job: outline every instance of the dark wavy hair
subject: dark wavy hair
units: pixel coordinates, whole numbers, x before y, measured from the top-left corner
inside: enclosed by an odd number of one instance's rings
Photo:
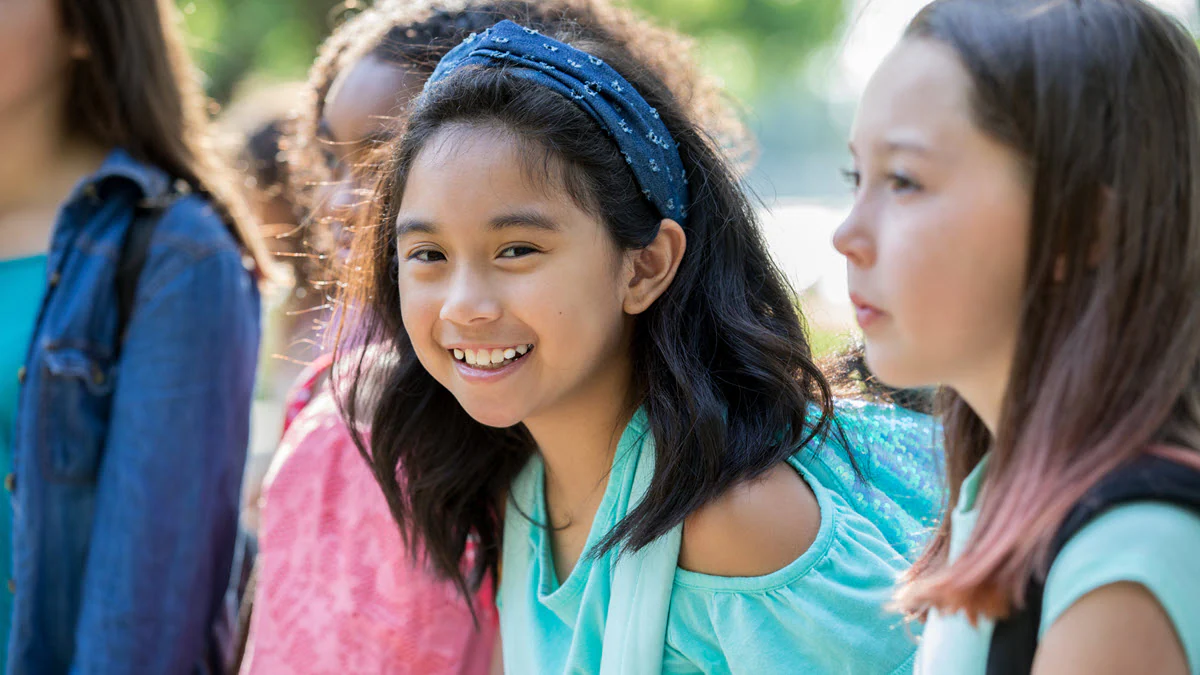
[[[366,381],[375,383],[371,402],[349,395],[342,404],[354,430],[370,424],[369,450],[362,435],[357,439],[412,550],[424,550],[434,568],[465,592],[497,567],[502,527],[500,506],[515,475],[537,448],[523,425],[498,430],[476,422],[419,363],[402,322],[396,275],[395,219],[412,165],[427,143],[450,124],[500,129],[518,139],[531,179],[561,185],[566,197],[600,219],[621,249],[645,247],[655,238],[661,218],[643,195],[617,147],[593,119],[569,99],[501,69],[464,69],[430,90],[412,110],[355,242],[347,306],[362,320],[353,331],[341,330],[339,359],[358,359],[343,371],[350,392]],[[758,476],[830,430],[833,418],[833,394],[812,355],[794,293],[768,253],[752,206],[715,141],[692,121],[670,89],[623,46],[604,40],[584,26],[561,27],[552,35],[604,59],[630,81],[659,114],[676,141],[690,182],[686,252],[672,285],[634,324],[632,358],[637,398],[647,414],[659,458],[645,500],[606,536],[592,555],[620,546],[624,552],[639,550],[739,482]],[[471,569],[462,569],[464,550],[472,537],[480,544]],[[358,347],[363,343],[396,355],[389,364]]]
[[[837,398],[874,402],[893,405],[926,415],[935,415],[937,391],[933,388],[897,388],[880,381],[867,364],[864,344],[855,342],[821,361],[822,368],[829,378]]]

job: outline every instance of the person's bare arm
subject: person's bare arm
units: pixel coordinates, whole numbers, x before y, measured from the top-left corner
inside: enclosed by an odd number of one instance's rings
[[[1152,594],[1143,585],[1123,582],[1104,586],[1084,596],[1064,612],[1048,630],[1036,653],[1033,675],[1123,675],[1128,674],[1189,675],[1187,658],[1179,638],[1166,612]]]
[[[684,523],[679,564],[683,569],[710,575],[728,577],[750,577],[766,575],[787,566],[801,556],[814,541],[820,528],[821,516],[817,500],[810,488],[790,465],[781,463],[758,479],[735,486],[718,498],[690,515]]]

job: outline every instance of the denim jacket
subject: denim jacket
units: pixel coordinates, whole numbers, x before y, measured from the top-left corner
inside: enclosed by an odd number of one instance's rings
[[[24,368],[9,375],[22,381],[13,450],[14,474],[4,482],[14,494],[13,575],[7,591],[15,593],[7,672],[11,675],[180,674],[205,672],[233,556],[260,330],[260,297],[232,235],[204,197],[192,194],[181,198],[165,211],[151,239],[123,346],[118,351],[115,273],[124,235],[140,200],[166,196],[172,180],[163,172],[115,149],[96,173],[81,182],[60,210],[47,259],[47,289]]]

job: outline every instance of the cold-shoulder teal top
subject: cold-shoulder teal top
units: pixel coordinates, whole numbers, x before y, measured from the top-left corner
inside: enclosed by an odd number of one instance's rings
[[[811,548],[786,567],[765,576],[732,578],[704,575],[677,567],[682,525],[636,554],[583,555],[564,583],[558,583],[547,530],[536,524],[546,522],[542,463],[535,455],[515,481],[510,495],[518,508],[506,508],[502,576],[498,594],[505,672],[527,674],[728,673],[762,675],[773,673],[908,673],[912,671],[916,629],[887,608],[897,578],[920,552],[941,515],[944,502],[939,427],[931,418],[888,405],[842,402],[836,413],[849,448],[834,436],[793,456],[788,462],[814,491],[820,510],[820,527]],[[609,480],[584,548],[589,550],[638,503],[653,472],[654,446],[643,412],[636,414],[620,439]],[[864,479],[853,470],[852,456]]]

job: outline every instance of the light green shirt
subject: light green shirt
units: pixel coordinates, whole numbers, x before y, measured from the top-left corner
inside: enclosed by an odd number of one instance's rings
[[[513,504],[506,510],[502,577],[498,595],[506,672],[525,675],[701,673],[761,675],[801,673],[879,675],[911,672],[916,638],[901,618],[887,609],[896,579],[921,551],[943,505],[938,427],[930,418],[888,406],[844,404],[838,409],[851,449],[867,480],[858,481],[842,448],[833,441],[798,453],[789,462],[817,496],[821,520],[817,536],[810,549],[784,568],[765,576],[736,578],[710,576],[678,568],[679,526],[638,554],[583,556],[563,583],[557,582],[549,536],[540,523],[546,523],[542,464],[535,456],[512,487]],[[639,413],[625,430],[586,547],[590,548],[638,503],[654,469],[654,444],[643,413]]]
[[[1064,547],[1052,565],[1045,586],[1040,632],[1042,636],[1062,613],[1090,591],[1118,582],[1140,583],[1153,594],[1165,610],[1183,643],[1192,675],[1200,675],[1200,527],[1200,516],[1185,508],[1146,501],[1116,507],[1087,524]],[[983,619],[974,628],[961,613],[945,616],[934,611],[927,622],[917,660],[917,675],[984,675],[994,623]],[[979,517],[976,502],[987,467],[986,457],[963,483],[959,505],[951,517],[950,560],[959,557]]]

